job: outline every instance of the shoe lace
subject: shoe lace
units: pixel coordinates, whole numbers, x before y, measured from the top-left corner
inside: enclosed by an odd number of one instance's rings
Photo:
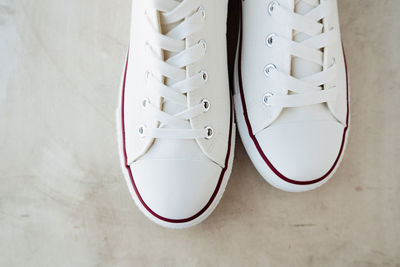
[[[322,0],[316,7],[313,0],[295,0],[296,7],[300,2],[304,2],[315,8],[304,14],[300,14],[281,6],[279,2],[275,0],[269,3],[268,8],[268,12],[271,17],[279,23],[285,23],[294,33],[295,38],[299,34],[304,34],[308,37],[301,41],[290,40],[284,37],[274,33],[267,36],[265,44],[269,47],[283,50],[291,56],[317,64],[321,67],[322,71],[316,72],[305,77],[299,78],[281,71],[273,64],[268,64],[264,70],[265,75],[277,83],[283,88],[284,93],[275,95],[270,92],[266,92],[263,101],[267,106],[277,106],[285,108],[304,106],[328,102],[336,98],[336,87],[326,88],[328,83],[332,82],[336,77],[336,68],[335,59],[329,66],[324,68],[325,48],[337,39],[339,35],[338,30],[333,28],[325,29],[323,21],[327,14],[331,0]]]
[[[161,98],[161,105],[156,105],[147,98],[142,100],[142,107],[159,121],[158,127],[150,128],[141,125],[138,133],[142,136],[154,138],[186,139],[209,138],[213,135],[212,128],[194,129],[190,126],[190,120],[207,111],[210,107],[209,101],[205,99],[196,105],[188,108],[188,93],[203,87],[208,79],[208,73],[203,70],[191,76],[186,67],[195,63],[203,58],[206,52],[206,43],[203,39],[191,46],[185,41],[191,36],[202,28],[206,17],[205,10],[200,6],[201,0],[146,0],[148,5],[146,12],[147,20],[151,23],[150,13],[155,12],[159,17],[159,27],[152,24],[152,30],[146,44],[149,61],[149,69],[146,73],[146,81],[148,90]],[[181,111],[172,115],[163,108],[166,102],[178,106]],[[162,29],[169,29],[165,34]],[[156,50],[162,52],[157,54]],[[167,54],[171,55],[166,59]]]

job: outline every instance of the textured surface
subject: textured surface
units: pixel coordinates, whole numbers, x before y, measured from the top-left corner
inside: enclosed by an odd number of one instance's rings
[[[34,0],[0,0],[0,266],[207,266],[400,266],[400,168],[397,161],[400,157],[399,70],[400,65],[398,17],[400,13],[400,2],[396,0],[339,0],[343,38],[347,54],[351,83],[352,126],[348,148],[341,167],[334,178],[325,186],[313,192],[298,194],[284,193],[269,186],[257,173],[238,139],[233,173],[222,201],[210,218],[195,228],[181,231],[165,230],[148,221],[133,204],[120,171],[114,121],[119,82],[128,41],[130,0]],[[237,9],[232,1],[230,23],[237,22]],[[229,37],[229,44],[233,47],[235,36]]]

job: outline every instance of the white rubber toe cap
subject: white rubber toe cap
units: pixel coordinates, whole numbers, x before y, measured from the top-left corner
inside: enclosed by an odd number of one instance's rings
[[[262,150],[273,167],[272,169],[277,176],[284,176],[289,180],[304,182],[314,181],[327,175],[333,168],[337,161],[338,156],[341,152],[344,128],[341,124],[335,121],[316,121],[318,122],[298,123],[293,123],[273,125],[265,129],[256,135],[258,141]]]
[[[145,208],[151,213],[169,220],[183,220],[192,217],[201,211],[207,204],[210,200],[214,192],[221,174],[222,167],[208,160],[163,159],[144,159],[130,165],[134,181],[141,198],[146,205]]]

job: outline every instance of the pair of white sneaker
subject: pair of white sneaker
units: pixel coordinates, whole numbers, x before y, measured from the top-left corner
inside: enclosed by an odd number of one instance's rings
[[[243,0],[241,29],[235,67],[235,88],[233,100],[230,93],[227,63],[226,30],[227,0],[132,0],[131,42],[122,79],[117,118],[117,124],[122,168],[131,193],[138,207],[153,221],[163,226],[173,228],[185,228],[201,222],[213,211],[223,194],[232,169],[235,140],[234,107],[239,132],[248,154],[261,175],[272,185],[283,190],[297,192],[314,189],[327,181],[338,167],[346,144],[349,119],[348,91],[345,62],[340,37],[337,4],[336,0]]]

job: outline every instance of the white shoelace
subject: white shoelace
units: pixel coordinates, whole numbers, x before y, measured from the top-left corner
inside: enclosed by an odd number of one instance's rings
[[[140,126],[139,133],[142,136],[154,138],[185,139],[210,138],[213,134],[212,128],[208,127],[201,129],[193,129],[189,127],[191,119],[207,111],[210,107],[210,103],[205,99],[200,103],[192,107],[188,108],[187,94],[204,86],[208,78],[207,72],[203,70],[196,74],[189,76],[186,66],[190,65],[202,59],[206,51],[206,41],[200,40],[195,45],[188,47],[186,39],[202,28],[206,16],[205,11],[200,5],[201,0],[146,0],[148,5],[148,10],[158,11],[161,28],[172,28],[167,33],[163,34],[155,27],[151,24],[154,30],[150,35],[151,36],[147,42],[147,50],[149,57],[149,62],[150,68],[146,74],[146,78],[148,85],[148,90],[151,90],[162,99],[180,107],[184,110],[176,114],[170,114],[158,106],[154,104],[147,98],[142,101],[142,107],[159,121],[159,127],[155,128],[149,128],[145,126]],[[174,55],[165,60],[154,50],[160,50],[164,53],[171,53]],[[151,23],[147,12],[146,12],[149,23]],[[168,83],[161,81],[167,79]],[[164,79],[156,78],[160,76]]]
[[[321,3],[304,15],[299,14],[285,8],[277,1],[271,1],[268,7],[268,14],[279,23],[283,23],[289,27],[297,34],[301,33],[306,34],[310,38],[300,42],[290,40],[273,33],[267,36],[266,41],[266,45],[272,48],[282,50],[292,56],[296,57],[324,66],[324,48],[337,39],[339,34],[336,29],[325,29],[321,21],[326,15],[329,8],[329,4],[330,0],[321,0]],[[304,106],[328,102],[336,97],[336,87],[324,88],[326,84],[330,82],[336,78],[336,65],[334,61],[329,67],[324,70],[300,79],[286,73],[279,71],[274,64],[269,64],[264,68],[265,75],[269,78],[279,82],[285,90],[292,93],[281,95],[268,92],[264,95],[263,103],[267,105],[283,107],[283,108]],[[303,1],[314,7],[312,0],[295,0],[296,5]]]

